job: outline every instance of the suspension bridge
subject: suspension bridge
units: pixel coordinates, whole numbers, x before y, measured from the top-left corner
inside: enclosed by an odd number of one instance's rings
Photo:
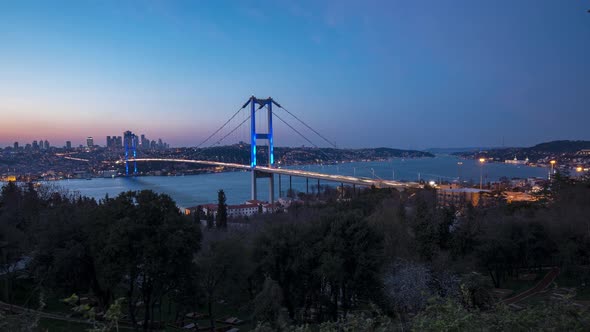
[[[137,158],[136,149],[137,143],[131,133],[125,135],[124,143],[125,153],[125,159],[120,161],[125,163],[125,169],[126,175],[136,175],[138,171],[137,163],[150,162],[163,162],[197,164],[251,171],[251,200],[257,200],[258,194],[258,178],[268,178],[269,192],[269,201],[274,204],[274,192],[275,188],[274,179],[275,173],[279,178],[279,192],[280,190],[281,176],[288,176],[291,184],[291,177],[305,177],[309,187],[309,179],[317,180],[318,188],[322,180],[342,185],[363,186],[374,186],[378,188],[394,188],[401,190],[420,187],[420,183],[412,182],[402,182],[377,178],[369,178],[353,176],[328,174],[294,169],[276,167],[274,155],[274,144],[273,117],[275,117],[317,149],[316,144],[284,119],[273,111],[273,106],[284,111],[332,147],[337,148],[336,145],[284,107],[271,98],[261,99],[253,96],[221,126],[195,148],[199,148],[220,132],[241,112],[249,107],[250,111],[248,116],[216,142],[219,143],[234,132],[248,121],[250,121],[249,137],[250,141],[250,165],[208,160],[174,159],[166,158]],[[258,165],[257,149],[259,142],[266,143],[268,156],[266,165]],[[261,119],[266,120],[265,131],[259,132],[263,126],[257,126],[256,120],[259,110],[261,114]]]

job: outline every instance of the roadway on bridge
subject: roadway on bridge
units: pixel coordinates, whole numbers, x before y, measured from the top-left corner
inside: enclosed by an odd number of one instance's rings
[[[403,182],[379,179],[374,179],[342,175],[337,175],[320,173],[300,170],[280,168],[274,168],[262,166],[256,166],[256,171],[266,173],[276,174],[308,178],[347,184],[365,186],[374,186],[378,188],[384,188],[388,187],[397,189],[416,188],[422,187],[419,183],[413,182]],[[240,169],[251,171],[253,169],[248,165],[202,160],[175,159],[157,158],[138,158],[134,159],[129,159],[129,162],[165,162],[188,163]]]

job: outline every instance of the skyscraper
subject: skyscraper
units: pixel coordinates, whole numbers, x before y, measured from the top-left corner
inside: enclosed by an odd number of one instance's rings
[[[18,142],[14,142],[14,149],[17,150],[18,150],[19,146],[19,143]]]
[[[93,137],[87,137],[87,147],[90,148],[94,147]]]
[[[71,148],[71,141],[66,141],[66,149],[70,150]]]

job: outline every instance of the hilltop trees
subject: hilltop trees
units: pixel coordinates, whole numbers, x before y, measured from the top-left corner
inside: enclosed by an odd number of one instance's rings
[[[148,191],[128,192],[120,195],[115,199],[106,201],[100,208],[102,217],[101,225],[106,228],[102,238],[95,244],[102,249],[96,252],[97,271],[102,278],[112,285],[121,285],[125,291],[131,319],[135,324],[138,299],[143,304],[143,325],[146,329],[153,317],[154,305],[161,302],[163,297],[181,285],[185,277],[193,273],[192,265],[193,255],[200,247],[200,232],[196,225],[187,222],[169,196]]]
[[[33,257],[29,268],[36,284],[41,284],[61,298],[75,292],[98,300],[97,310],[104,310],[118,298],[125,297],[123,314],[148,331],[156,320],[180,321],[188,311],[207,312],[213,329],[221,307],[234,315],[249,316],[271,330],[289,330],[288,324],[319,324],[309,329],[335,330],[365,326],[386,331],[391,328],[435,330],[439,328],[532,329],[542,326],[531,319],[543,316],[545,311],[523,310],[522,315],[496,306],[490,291],[494,287],[508,287],[507,279],[516,277],[521,271],[557,266],[570,271],[571,278],[583,278],[572,272],[584,270],[590,259],[588,223],[590,182],[558,179],[550,200],[544,202],[508,208],[504,206],[482,209],[471,206],[461,211],[435,206],[431,190],[408,192],[371,188],[349,201],[337,201],[301,206],[286,213],[259,216],[247,227],[226,229],[225,194],[219,190],[218,231],[213,229],[201,234],[197,221],[183,216],[169,197],[149,191],[129,192],[99,201],[58,193],[40,194],[31,186],[6,185],[0,195],[0,267],[5,270],[24,256]],[[575,319],[585,319],[581,312],[557,307],[546,317],[561,317],[564,326],[576,326]],[[0,282],[3,297],[10,299],[16,274],[2,274]],[[167,304],[168,314],[162,314],[162,303]]]
[[[382,262],[382,237],[373,230],[363,218],[361,213],[354,210],[350,212],[340,211],[327,211],[318,221],[299,223],[281,223],[267,228],[258,236],[254,245],[254,259],[258,264],[257,275],[266,275],[276,281],[282,292],[282,298],[291,319],[306,320],[313,310],[320,320],[337,319],[340,311],[345,311],[356,305],[360,299],[377,299],[380,286],[379,272]]]
[[[127,312],[133,324],[138,321],[138,314],[142,314],[143,327],[147,330],[156,310],[166,295],[176,291],[186,283],[194,274],[193,256],[200,248],[201,233],[197,225],[183,216],[170,196],[146,190],[138,192],[125,192],[114,198],[107,198],[99,203],[86,199],[75,199],[54,195],[50,207],[46,208],[37,227],[37,244],[32,267],[39,279],[56,290],[63,290],[63,294],[91,291],[98,299],[100,307],[105,308],[119,295],[126,297]]]

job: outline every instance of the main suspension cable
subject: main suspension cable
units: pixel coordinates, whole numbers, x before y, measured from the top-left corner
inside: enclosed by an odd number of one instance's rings
[[[228,120],[219,128],[203,141],[198,145],[196,146],[197,150],[199,148],[210,139],[214,136],[226,126],[229,122],[235,118],[244,107],[242,107],[235,112],[229,120]]]
[[[208,147],[212,147],[214,145],[218,144],[234,132],[239,128],[247,121],[251,118],[251,115],[248,115],[248,117],[244,119],[241,123],[232,130],[225,135],[220,139]]]
[[[277,118],[295,132],[316,148],[325,156],[330,160],[333,161],[333,158],[332,158],[325,153],[322,149],[315,144],[304,135],[288,123],[277,114],[273,112],[273,116],[277,117]]]
[[[337,145],[326,138],[317,131],[310,126],[291,112],[283,107],[281,106],[278,107],[283,110],[289,114],[305,126],[312,131],[321,138],[329,144],[335,148],[338,148]]]

